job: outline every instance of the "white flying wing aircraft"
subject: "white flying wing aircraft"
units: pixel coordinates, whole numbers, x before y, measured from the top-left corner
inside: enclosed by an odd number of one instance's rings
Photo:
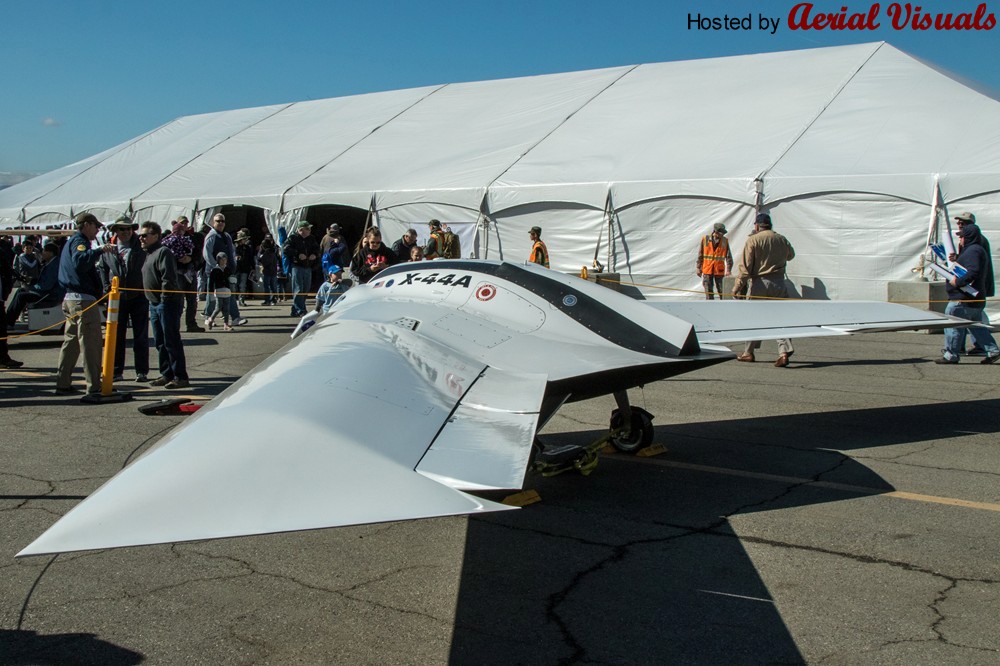
[[[24,550],[18,556],[238,536],[510,509],[465,491],[520,488],[532,457],[536,432],[563,403],[614,393],[620,405],[615,442],[622,449],[636,448],[652,432],[647,413],[628,407],[625,390],[734,358],[722,342],[968,325],[965,321],[888,303],[790,302],[681,302],[650,305],[580,279],[531,265],[461,260],[404,264],[386,269],[370,284],[350,290],[326,316],[208,404],[86,499]],[[594,452],[576,446],[570,451],[543,451],[536,457],[552,465]]]

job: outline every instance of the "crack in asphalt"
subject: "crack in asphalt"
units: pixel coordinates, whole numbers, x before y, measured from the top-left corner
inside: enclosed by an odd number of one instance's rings
[[[266,642],[253,639],[252,637],[240,635],[235,625],[227,625],[226,629],[229,636],[235,641],[250,648],[257,654],[257,658],[249,663],[256,663],[256,659],[262,659],[266,660],[270,655],[269,645]],[[247,615],[241,615],[233,619],[239,621],[246,619]]]
[[[907,462],[901,462],[900,458],[904,457],[910,453],[903,456],[895,457],[863,456],[859,455],[851,456],[855,459],[860,460],[870,460],[889,463],[897,466],[940,471],[960,472],[964,474],[979,475],[990,477],[999,477],[1000,473],[991,471],[962,468],[947,467]]]
[[[619,544],[595,541],[574,536],[557,534],[541,530],[495,522],[486,517],[477,517],[476,520],[490,525],[515,531],[573,541],[574,543],[611,549],[611,553],[588,568],[577,572],[563,588],[548,596],[545,606],[545,615],[547,620],[556,626],[570,655],[556,662],[561,665],[566,664],[597,663],[588,658],[585,646],[576,638],[569,623],[563,619],[559,613],[559,606],[584,584],[587,577],[624,560],[628,555],[630,550],[638,546],[662,544],[697,534],[707,533],[722,526],[726,521],[726,517],[721,517],[706,526],[677,526],[651,521],[652,524],[679,529],[680,533],[661,537],[638,539]]]
[[[406,572],[437,568],[430,565],[417,565],[396,568],[351,585],[340,588],[334,588],[312,584],[287,574],[275,573],[258,569],[251,563],[230,555],[221,555],[195,550],[188,545],[189,552],[208,558],[233,562],[246,569],[246,573],[239,576],[256,575],[287,582],[312,591],[333,594],[349,600],[390,611],[424,618],[444,626],[451,626],[451,619],[444,619],[424,612],[393,606],[359,596],[352,593],[374,584],[385,581],[395,576]],[[180,583],[172,587],[185,584]]]
[[[680,531],[669,536],[631,540],[623,543],[601,542],[524,527],[504,524],[480,516],[475,519],[497,527],[562,539],[568,539],[580,544],[608,548],[612,552],[589,567],[576,572],[562,588],[549,596],[546,602],[546,619],[558,629],[569,655],[557,662],[564,665],[590,663],[585,645],[577,638],[570,623],[560,615],[560,606],[585,584],[591,575],[623,561],[638,546],[659,545],[697,535],[727,538],[766,546],[821,554],[848,559],[863,564],[885,565],[942,579],[948,583],[929,606],[937,617],[929,628],[937,636],[936,640],[954,647],[993,651],[989,649],[962,645],[949,641],[940,629],[947,616],[938,608],[947,598],[948,594],[960,583],[997,584],[1000,580],[971,578],[951,576],[910,563],[818,547],[785,542],[753,536],[741,535],[720,529],[733,517],[778,502],[798,489],[821,480],[823,476],[831,474],[853,459],[849,456],[837,453],[839,460],[833,465],[817,473],[811,478],[799,483],[789,484],[781,491],[757,501],[745,503],[705,525],[687,525],[655,521],[646,522]]]
[[[144,447],[152,441],[161,437],[168,431],[176,427],[180,423],[180,419],[177,422],[169,424],[150,435],[136,446],[126,457],[120,468],[123,469],[130,463],[133,457]]]

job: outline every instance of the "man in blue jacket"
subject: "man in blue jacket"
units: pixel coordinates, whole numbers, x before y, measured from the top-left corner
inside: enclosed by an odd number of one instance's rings
[[[949,301],[944,313],[976,322],[984,322],[985,296],[992,291],[992,285],[987,283],[987,277],[990,273],[990,259],[985,250],[981,232],[977,225],[969,223],[962,226],[958,233],[960,244],[956,262],[966,269],[967,273],[964,277],[950,279],[946,285]],[[980,327],[967,328],[945,328],[945,344],[942,357],[934,362],[940,364],[957,364],[965,347],[966,332],[971,334],[977,345],[985,350],[986,356],[980,363],[991,364],[1000,360],[1000,348],[988,329]],[[961,290],[969,285],[978,293],[974,296]]]
[[[84,357],[84,372],[87,384],[87,394],[99,394],[101,389],[102,340],[101,315],[96,303],[103,296],[103,288],[96,264],[102,254],[113,251],[113,245],[107,244],[94,249],[90,246],[103,226],[93,214],[81,213],[75,218],[76,232],[64,246],[59,262],[58,279],[61,286],[66,290],[62,306],[63,313],[66,318],[63,343],[60,351],[55,392],[60,395],[70,395],[80,392],[72,386],[72,375],[82,350]]]

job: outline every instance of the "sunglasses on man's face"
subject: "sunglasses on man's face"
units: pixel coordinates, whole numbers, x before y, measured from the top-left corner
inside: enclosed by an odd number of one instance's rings
[[[140,233],[137,235],[141,238],[145,238],[150,236],[154,236],[158,235],[154,232],[146,232],[144,233]]]

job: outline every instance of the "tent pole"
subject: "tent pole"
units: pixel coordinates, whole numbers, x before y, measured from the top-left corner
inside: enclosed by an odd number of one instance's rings
[[[376,196],[373,192],[371,199],[368,214],[362,236],[363,237],[367,234],[368,230],[375,224],[376,214],[375,212],[376,208]]]
[[[605,215],[605,225],[599,233],[593,259],[592,266],[598,272],[602,272],[605,265],[611,271],[611,247],[612,229],[613,205],[610,189],[606,198]],[[598,258],[603,237],[606,231],[608,238],[608,243],[606,259],[604,266],[601,266]]]
[[[488,259],[489,253],[489,221],[484,212],[480,209],[479,225],[481,229],[481,237],[483,240],[483,244],[482,251],[484,259]]]

